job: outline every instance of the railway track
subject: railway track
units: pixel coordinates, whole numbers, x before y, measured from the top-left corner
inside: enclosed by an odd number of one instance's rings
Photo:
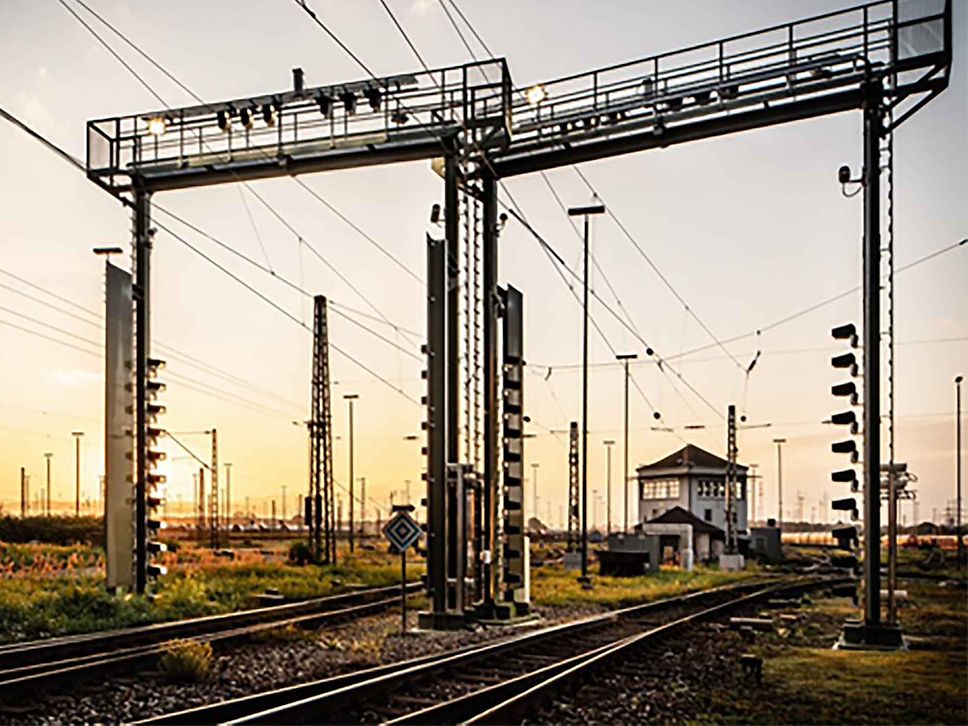
[[[373,613],[399,603],[400,586],[367,589],[336,595],[224,614],[101,632],[59,637],[0,646],[0,699],[13,700],[41,689],[54,689],[62,685],[74,686],[78,681],[143,666],[154,662],[167,642],[176,639],[190,639],[225,646],[240,642],[259,632],[287,626],[309,627],[338,622]],[[407,585],[408,592],[416,592],[423,586],[414,582]]]
[[[548,679],[557,677],[586,662],[595,662],[618,647],[644,637],[656,638],[677,628],[773,596],[788,595],[797,591],[841,581],[827,578],[789,578],[779,585],[752,583],[714,589],[645,604],[540,629],[486,644],[329,678],[158,717],[143,723],[451,723],[475,720],[497,704],[521,697]]]

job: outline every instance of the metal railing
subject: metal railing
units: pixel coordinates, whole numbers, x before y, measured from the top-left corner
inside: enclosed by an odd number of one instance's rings
[[[191,168],[323,155],[334,150],[364,148],[429,138],[438,140],[462,131],[480,149],[505,140],[509,129],[511,82],[505,60],[495,59],[410,74],[268,94],[182,108],[168,108],[146,113],[94,120],[87,123],[87,174],[111,186],[116,175],[158,174]]]
[[[884,0],[835,12],[558,79],[526,89],[516,88],[512,110],[513,152],[534,145],[588,135],[597,136],[652,125],[659,132],[664,125],[697,116],[711,116],[754,103],[783,103],[841,89],[877,72],[890,73],[919,68],[942,62],[950,51],[950,0]],[[543,100],[528,104],[527,96]]]

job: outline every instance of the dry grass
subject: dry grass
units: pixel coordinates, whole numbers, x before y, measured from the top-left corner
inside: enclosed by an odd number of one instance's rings
[[[657,599],[676,596],[697,590],[738,582],[760,574],[756,568],[751,567],[744,572],[728,573],[699,566],[691,572],[679,570],[664,570],[652,575],[632,578],[593,576],[593,588],[585,591],[577,580],[577,573],[557,566],[545,566],[532,571],[532,599],[536,606],[564,606],[580,604],[592,604],[609,607],[620,607]]]

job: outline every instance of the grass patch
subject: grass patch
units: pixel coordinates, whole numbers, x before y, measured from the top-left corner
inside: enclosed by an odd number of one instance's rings
[[[189,640],[176,640],[164,645],[164,651],[159,662],[160,668],[164,676],[171,682],[182,683],[201,682],[209,677],[213,661],[213,650],[210,643],[201,643]]]
[[[696,567],[693,571],[667,570],[641,577],[627,578],[600,576],[593,576],[594,588],[585,591],[577,581],[577,573],[553,565],[532,570],[532,599],[536,606],[565,606],[581,604],[593,604],[613,608],[626,606],[657,599],[672,597],[694,591],[738,582],[759,575],[759,571],[753,567],[741,572],[728,573],[705,567]]]
[[[913,645],[910,651],[884,652],[832,651],[832,647],[846,618],[859,615],[846,599],[820,599],[804,609],[797,623],[779,630],[776,635],[761,635],[750,649],[764,658],[764,685],[751,689],[745,681],[714,688],[705,720],[734,723],[871,724],[968,723],[968,652],[965,648],[968,622],[964,589],[916,583],[908,587],[909,601],[899,608],[899,621]]]
[[[289,600],[325,596],[345,591],[349,585],[382,586],[399,584],[399,559],[378,551],[358,551],[351,559],[342,551],[338,566],[300,567],[281,562],[267,562],[259,553],[238,551],[234,561],[214,557],[210,551],[189,546],[164,556],[170,573],[155,583],[151,598],[109,595],[104,589],[102,552],[97,548],[0,544],[0,571],[7,575],[0,580],[0,642],[11,642],[230,612],[257,606],[258,595],[273,587]],[[414,563],[407,573],[414,579],[422,573],[422,563]]]

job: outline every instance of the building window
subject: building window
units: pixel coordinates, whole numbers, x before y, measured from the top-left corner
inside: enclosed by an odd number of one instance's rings
[[[680,483],[678,479],[657,479],[642,481],[642,493],[641,498],[646,500],[669,499],[678,499],[680,495]]]
[[[704,519],[707,521],[712,521],[712,510],[708,508],[704,510]]]
[[[706,498],[725,498],[725,482],[720,480],[706,479],[699,479],[697,486],[697,492],[699,497]]]

